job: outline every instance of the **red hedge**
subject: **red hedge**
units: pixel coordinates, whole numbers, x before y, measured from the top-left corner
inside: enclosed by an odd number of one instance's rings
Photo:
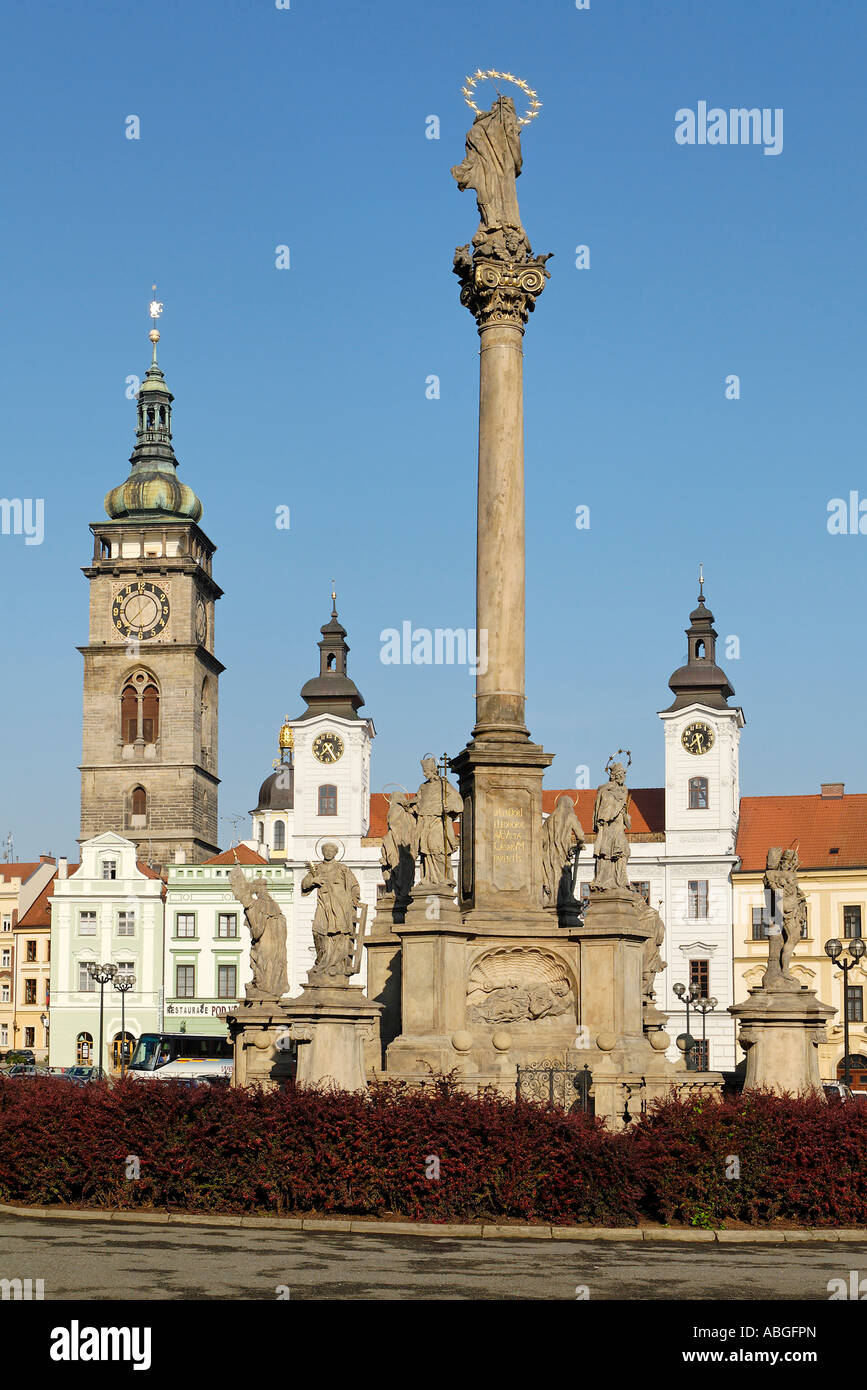
[[[730,1219],[757,1224],[778,1218],[814,1226],[867,1226],[867,1108],[753,1093],[732,1101],[667,1099],[623,1134],[612,1134],[597,1120],[495,1095],[469,1096],[446,1077],[420,1091],[395,1083],[374,1087],[365,1095],[304,1089],[265,1093],[254,1090],[191,1089],[168,1083],[73,1086],[60,1080],[0,1081],[0,1198],[2,1202],[184,1210],[200,1212],[341,1213],[437,1221],[522,1220],[558,1224],[631,1225],[645,1219],[713,1226]],[[129,1157],[138,1159],[139,1178],[126,1176]],[[740,1178],[727,1178],[732,1155],[740,1164]]]

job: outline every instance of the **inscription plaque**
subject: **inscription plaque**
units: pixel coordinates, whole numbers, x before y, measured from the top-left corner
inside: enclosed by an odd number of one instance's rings
[[[527,792],[500,793],[491,800],[490,809],[491,843],[493,879],[494,887],[507,891],[516,891],[526,888],[529,883],[530,824],[529,819],[530,801]]]

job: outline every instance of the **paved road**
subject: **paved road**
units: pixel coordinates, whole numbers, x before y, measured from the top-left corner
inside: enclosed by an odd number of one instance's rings
[[[586,1284],[591,1299],[757,1299],[828,1300],[827,1280],[847,1276],[852,1269],[867,1273],[867,1243],[743,1246],[609,1243],[586,1241],[436,1239],[196,1227],[157,1228],[137,1224],[40,1220],[0,1216],[0,1277],[44,1278],[46,1300],[156,1299],[273,1300],[279,1285],[289,1289],[291,1299],[414,1300],[418,1299],[489,1300],[518,1299],[575,1300],[577,1286]]]

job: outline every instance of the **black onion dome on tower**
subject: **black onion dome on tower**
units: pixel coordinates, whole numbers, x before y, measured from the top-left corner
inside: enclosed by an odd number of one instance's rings
[[[697,607],[690,613],[690,626],[686,631],[688,642],[688,664],[677,669],[669,679],[669,686],[676,698],[665,712],[670,712],[698,703],[714,708],[728,708],[728,699],[735,694],[725,673],[716,663],[716,640],[718,635],[713,626],[714,618],[712,612],[705,606],[702,579]]]
[[[289,763],[273,772],[265,779],[260,788],[255,812],[290,810],[294,809],[294,768]]]
[[[358,710],[364,703],[363,697],[347,674],[347,656],[350,649],[346,641],[346,631],[339,621],[336,608],[336,594],[332,591],[332,611],[330,620],[321,628],[322,638],[318,644],[320,651],[320,669],[318,675],[305,683],[300,693],[308,708],[295,722],[307,720],[327,712],[348,719],[359,719]]]

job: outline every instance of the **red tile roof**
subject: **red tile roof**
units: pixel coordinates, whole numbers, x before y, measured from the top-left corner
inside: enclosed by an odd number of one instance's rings
[[[661,837],[665,830],[665,788],[630,788],[629,812],[631,817],[630,839],[649,836]],[[564,794],[571,797],[576,804],[576,812],[586,834],[592,838],[593,812],[596,788],[583,790],[555,789],[542,791],[543,813],[551,814],[559,797]],[[388,798],[385,793],[372,793],[370,799],[370,825],[368,831],[368,839],[383,839],[387,828]]]
[[[267,865],[269,861],[242,843],[204,861],[207,864],[230,865],[237,863],[250,865],[257,864]]]
[[[801,864],[806,869],[867,868],[867,794],[848,794],[838,797],[823,797],[817,793],[812,795],[745,797],[741,799],[736,851],[741,860],[741,870],[747,872],[764,871],[768,848],[796,846]]]
[[[165,875],[154,870],[148,865],[142,861],[136,861],[136,868],[145,876],[152,879],[164,879]]]
[[[25,883],[41,865],[41,861],[37,862],[7,863],[0,864],[0,878],[7,880],[19,878]]]
[[[16,929],[29,928],[42,928],[51,926],[50,903],[53,896],[56,877],[56,873],[35,900],[24,916],[19,919]],[[68,865],[68,876],[72,875],[79,869],[80,865]]]

